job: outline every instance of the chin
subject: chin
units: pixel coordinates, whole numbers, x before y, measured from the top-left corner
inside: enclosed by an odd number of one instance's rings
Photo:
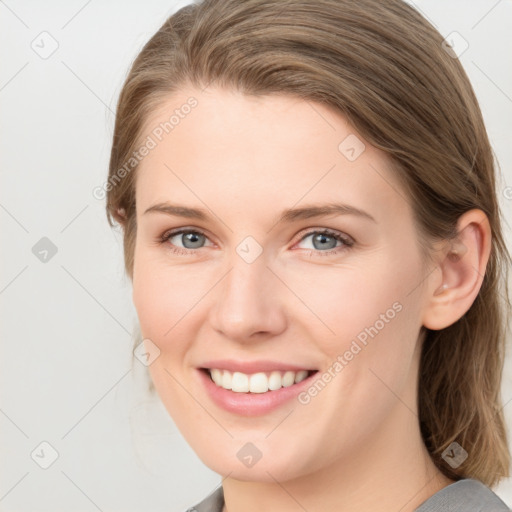
[[[245,453],[239,446],[240,442],[235,442],[236,448],[233,452],[233,456],[229,456],[225,452],[219,453],[213,453],[209,450],[203,452],[197,451],[196,453],[205,465],[215,472],[225,477],[243,481],[263,482],[268,483],[282,482],[300,477],[309,472],[306,469],[299,465],[299,461],[294,460],[294,457],[283,454],[269,453],[261,452],[261,458],[251,460],[249,455],[244,455],[250,453],[250,449],[246,449]]]

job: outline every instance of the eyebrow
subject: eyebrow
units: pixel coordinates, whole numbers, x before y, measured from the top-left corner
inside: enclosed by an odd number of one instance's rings
[[[291,222],[303,220],[316,217],[331,215],[353,215],[377,223],[375,219],[372,215],[365,211],[350,205],[338,203],[329,203],[325,204],[315,204],[297,208],[292,208],[284,210],[276,223],[281,222]],[[208,210],[177,205],[166,202],[164,203],[158,203],[146,209],[143,215],[153,212],[159,212],[169,215],[204,221],[208,221]]]

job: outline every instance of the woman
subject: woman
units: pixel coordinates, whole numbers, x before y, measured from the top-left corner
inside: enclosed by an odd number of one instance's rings
[[[455,52],[418,12],[400,0],[215,0],[185,7],[170,17],[146,45],[132,66],[119,99],[111,157],[107,209],[109,221],[124,227],[125,270],[133,282],[133,296],[154,386],[173,420],[203,462],[224,477],[221,486],[194,507],[197,511],[325,510],[434,511],[509,510],[490,488],[510,473],[500,388],[509,301],[505,283],[510,258],[502,235],[492,152],[475,95]]]

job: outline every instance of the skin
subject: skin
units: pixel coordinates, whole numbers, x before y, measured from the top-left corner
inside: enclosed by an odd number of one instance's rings
[[[133,297],[143,336],[159,347],[160,355],[148,368],[160,398],[188,443],[207,466],[222,476],[227,512],[366,510],[409,512],[451,482],[432,464],[421,438],[417,416],[416,389],[422,326],[437,330],[452,324],[468,310],[480,289],[490,249],[490,227],[483,211],[469,211],[459,219],[459,259],[446,257],[453,245],[437,243],[434,266],[423,263],[410,204],[392,172],[386,155],[363,139],[342,115],[324,106],[285,95],[254,97],[219,88],[198,89],[186,87],[170,96],[147,121],[142,138],[193,95],[199,103],[140,163],[136,180],[137,233],[133,279]],[[270,413],[252,418],[228,412],[211,402],[195,369],[208,359],[229,358],[241,360],[272,359],[327,370],[364,328],[372,325],[397,301],[403,309],[305,406],[294,399]],[[376,222],[352,215],[328,215],[291,222],[276,222],[283,209],[327,202],[344,202],[370,213]],[[208,220],[189,219],[158,212],[144,213],[148,207],[164,201],[207,210]],[[313,244],[314,231],[327,228],[351,237],[355,244],[348,248],[338,241],[337,253],[325,254],[325,248]],[[187,249],[181,234],[159,244],[162,233],[182,227],[203,231],[198,248]],[[337,147],[351,133],[365,143],[365,149],[355,161],[349,161]],[[238,255],[235,247],[251,235],[264,251],[250,264]],[[263,453],[261,459],[250,468],[241,463],[236,453],[249,441]],[[448,288],[438,293],[443,282]]]

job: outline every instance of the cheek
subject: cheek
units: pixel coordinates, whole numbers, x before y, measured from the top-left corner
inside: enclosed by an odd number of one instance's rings
[[[134,268],[133,291],[133,302],[137,312],[142,338],[151,340],[160,350],[160,354],[148,368],[155,389],[168,412],[178,422],[187,421],[198,412],[190,408],[190,397],[180,384],[183,380],[183,367],[187,365],[187,349],[193,340],[187,332],[191,321],[194,321],[195,306],[204,292],[197,287],[198,280],[191,280],[189,275],[176,267],[172,268],[165,264],[160,256],[141,251],[136,257]]]
[[[407,283],[415,271],[409,263],[409,269],[403,265],[399,268],[391,263],[392,258],[384,256],[368,261],[328,268],[312,265],[308,272],[289,273],[286,280],[299,298],[308,309],[302,316],[306,315],[311,318],[310,328],[314,330],[316,339],[322,339],[323,349],[328,353],[338,352],[343,349],[342,344],[358,337],[362,342],[370,335],[367,330],[374,332],[373,325],[379,332],[386,329],[392,323],[396,323],[396,318],[405,307]]]
[[[133,302],[139,318],[142,334],[149,338],[151,334],[164,343],[166,339],[171,339],[173,332],[192,310],[204,292],[204,287],[201,283],[201,277],[194,274],[193,278],[186,270],[167,265],[160,254],[153,255],[140,251],[136,255],[134,268],[133,289]]]
[[[411,293],[416,287],[421,270],[415,253],[400,257],[395,254],[383,255],[371,264],[341,269],[338,274],[331,272],[330,279],[325,279],[320,300],[317,294],[311,293],[305,298],[323,321],[335,334],[330,332],[320,324],[317,331],[321,335],[316,338],[324,353],[328,356],[327,367],[331,372],[333,385],[328,385],[329,400],[345,404],[355,418],[373,417],[378,418],[396,400],[390,388],[399,395],[407,384],[414,357],[418,334],[421,326],[421,304],[419,292]],[[303,287],[303,293],[307,293],[308,287]],[[367,397],[373,397],[371,404]]]
[[[155,271],[150,263],[139,258],[136,262],[133,283],[133,301],[139,320],[142,335],[146,338],[152,339],[156,338],[160,340],[163,336],[172,326],[175,322],[173,318],[175,295],[171,290],[168,277],[163,273]]]
[[[326,356],[326,367],[331,369],[331,374],[336,375],[332,380],[337,382],[331,389],[338,388],[338,393],[351,392],[345,398],[355,409],[368,402],[364,397],[388,393],[379,378],[397,390],[403,387],[411,366],[421,322],[421,305],[418,292],[411,293],[418,283],[418,277],[421,273],[420,262],[412,249],[409,254],[382,253],[356,265],[326,269],[312,267],[305,280],[295,279],[297,293],[315,314],[310,323],[311,337]]]

